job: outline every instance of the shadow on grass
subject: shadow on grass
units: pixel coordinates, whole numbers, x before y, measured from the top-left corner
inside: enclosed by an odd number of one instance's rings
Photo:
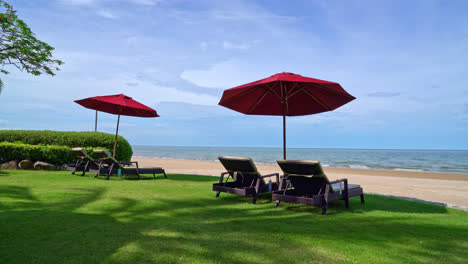
[[[400,213],[415,213],[442,214],[447,213],[447,208],[442,204],[438,204],[424,203],[417,199],[412,200],[402,199],[398,197],[392,197],[370,194],[364,194],[366,203],[362,204],[359,196],[350,198],[350,209],[345,209],[345,201],[336,201],[329,203],[327,214],[337,214],[349,211],[349,212],[360,213],[375,211],[382,211]],[[280,206],[292,211],[303,212],[307,212],[317,214],[321,214],[322,210],[321,206],[310,206],[310,205],[281,202]],[[272,203],[271,206],[274,206],[271,192],[267,193],[258,194],[257,204],[263,204]],[[233,198],[233,203],[240,202],[251,202],[252,198],[250,197],[246,197],[237,199]],[[223,193],[221,193],[219,197],[233,197],[234,195]]]
[[[329,215],[323,216],[319,214],[320,208],[282,203],[281,208],[275,208],[263,194],[258,205],[249,204],[250,198],[225,194],[221,199],[206,198],[205,193],[194,196],[157,197],[150,202],[135,198],[116,195],[107,198],[105,187],[64,188],[60,193],[55,190],[38,197],[28,187],[0,186],[0,197],[6,197],[10,204],[0,212],[0,263],[156,263],[291,263],[382,262],[423,262],[440,261],[450,263],[462,262],[463,252],[467,252],[466,238],[468,234],[466,225],[447,225],[439,221],[411,219],[411,215],[397,208],[417,209],[416,203],[373,195],[366,195],[367,204],[361,206],[359,199],[351,201],[351,212],[347,211],[341,203],[331,206]],[[183,175],[167,179],[194,181],[196,176]],[[419,243],[409,248],[408,243]],[[92,212],[88,212],[89,205],[93,208]],[[372,211],[385,211],[382,213],[372,213]],[[427,207],[422,213],[429,213]],[[26,209],[23,203],[30,204]]]
[[[175,181],[181,181],[200,182],[213,182],[211,183],[219,182],[219,177],[209,176],[198,175],[178,174],[168,174],[168,180]]]
[[[421,202],[405,200],[377,195],[365,194],[366,203],[361,204],[359,197],[350,198],[350,210],[346,209],[344,201],[336,201],[329,204],[327,214],[331,215],[345,212],[362,213],[374,211],[381,211],[397,213],[444,214],[447,213],[447,208],[443,206],[421,203]],[[281,202],[280,207],[284,206],[287,210],[296,211],[301,211],[319,214],[321,214],[321,207],[317,206],[312,206],[301,204],[287,203]]]
[[[196,182],[212,182],[214,183],[219,181],[219,177],[205,176],[199,175],[177,174],[167,174],[167,178],[164,178],[164,175],[156,175],[156,179],[151,175],[144,174],[146,175],[141,175],[140,180],[166,180],[173,181]],[[110,180],[139,180],[137,176],[135,175],[129,175],[120,177],[116,176],[112,176],[111,175]],[[101,175],[100,175],[95,179],[106,180],[107,176]]]
[[[136,175],[127,175],[119,177],[114,175],[115,176],[111,176],[109,180],[128,180],[132,181],[137,180],[159,180],[164,179],[180,181],[209,181],[209,179],[197,179],[197,177],[202,177],[210,178],[206,176],[187,175],[175,174],[167,174],[167,178],[164,177],[164,175],[156,174],[155,178],[152,174],[142,174],[139,179]],[[107,175],[98,175],[100,176],[94,178],[101,180],[107,180]],[[170,178],[174,176],[176,176],[175,180]],[[76,175],[82,177],[84,177],[80,175]],[[189,177],[184,177],[184,176],[188,176]],[[87,176],[89,175],[84,175]]]

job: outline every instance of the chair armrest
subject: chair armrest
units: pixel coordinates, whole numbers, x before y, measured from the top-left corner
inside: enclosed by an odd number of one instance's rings
[[[278,190],[282,190],[283,188],[283,187],[287,186],[286,182],[288,181],[287,176],[283,175],[282,176],[279,181],[278,186]]]
[[[228,172],[225,172],[221,173],[221,174],[219,183],[223,183],[224,174],[225,175],[230,173]]]
[[[279,177],[279,173],[274,173],[266,175],[265,175],[258,177],[260,178],[264,178],[273,176],[277,176],[277,180]]]
[[[128,166],[132,164],[134,162],[128,161],[120,161],[118,162],[120,165],[124,165]]]
[[[344,186],[344,190],[346,197],[348,194],[348,180],[347,178],[343,178],[343,179],[336,180],[329,183],[330,184],[330,188],[331,188],[331,184],[335,183],[339,183],[343,182]],[[340,196],[341,194],[341,189],[340,191]]]
[[[331,184],[343,182],[346,182],[347,184],[348,180],[347,178],[342,178],[344,179],[340,179],[332,181],[329,183]]]
[[[138,162],[136,161],[130,161],[127,163],[132,164],[133,162],[138,170],[139,165],[138,167]]]

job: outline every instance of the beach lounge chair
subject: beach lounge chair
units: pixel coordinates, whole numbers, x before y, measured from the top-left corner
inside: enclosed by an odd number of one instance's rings
[[[227,171],[222,173],[218,183],[213,184],[213,191],[216,191],[216,197],[219,197],[220,192],[224,192],[247,196],[251,195],[253,198],[252,203],[255,204],[257,199],[257,194],[272,191],[278,189],[279,173],[275,173],[262,176],[258,171],[251,158],[221,156],[218,158]],[[276,182],[269,184],[266,183],[264,178],[276,176]],[[228,182],[229,178],[233,178],[233,181]],[[225,181],[223,181],[225,175],[228,175]]]
[[[167,178],[167,176],[164,169],[159,167],[139,167],[138,162],[134,161],[117,161],[108,150],[102,149],[97,149],[92,152],[101,160],[101,164],[107,164],[109,167],[106,180],[107,179],[108,181],[111,175],[118,174],[118,170],[120,169],[122,175],[137,175],[139,180],[141,174],[153,174],[153,177],[156,178],[156,174],[164,174],[164,177]],[[128,167],[133,164],[136,166]]]
[[[322,214],[326,214],[329,202],[340,200],[344,200],[346,208],[349,209],[349,198],[360,195],[362,204],[364,201],[363,189],[359,185],[349,184],[347,179],[342,179],[330,182],[318,161],[296,160],[277,160],[278,164],[284,173],[280,185],[279,190],[273,192],[272,199],[276,201],[275,207],[279,206],[280,201],[313,205],[322,207]]]
[[[81,176],[84,176],[86,172],[97,173],[99,173],[100,167],[100,161],[96,160],[89,156],[85,148],[73,148],[72,151],[75,154],[76,158],[76,163],[74,164],[70,164],[67,166],[67,170],[71,170],[74,175],[77,171],[82,172]]]

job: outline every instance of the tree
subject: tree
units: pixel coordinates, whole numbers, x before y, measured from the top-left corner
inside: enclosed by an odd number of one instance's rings
[[[2,0],[0,0],[0,62],[1,66],[0,73],[7,74],[9,72],[4,69],[6,65],[12,65],[19,69],[34,75],[40,75],[44,73],[51,75],[55,75],[54,71],[59,71],[58,66],[64,63],[58,59],[54,59],[52,55],[53,47],[37,39],[26,23],[18,18],[15,11],[12,6]],[[0,93],[3,87],[3,83],[0,78]]]

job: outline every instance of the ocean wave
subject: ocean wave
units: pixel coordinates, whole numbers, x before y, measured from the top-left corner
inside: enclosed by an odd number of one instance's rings
[[[291,148],[288,153],[290,159],[307,160],[319,160],[324,168],[344,168],[357,169],[420,172],[430,171],[430,172],[453,173],[468,174],[468,151],[459,151],[433,150],[429,151],[421,150],[374,150],[352,149],[321,149]],[[159,146],[134,146],[134,158],[152,158],[172,160],[197,160],[214,161],[218,162],[217,157],[221,154],[250,157],[258,164],[277,164],[276,161],[282,154],[282,149],[278,148],[221,147],[181,147]]]
[[[411,169],[399,168],[395,168],[391,170],[400,171],[415,172],[424,172],[424,170],[420,169]]]
[[[363,165],[347,165],[349,168],[354,169],[371,169],[370,167]]]

